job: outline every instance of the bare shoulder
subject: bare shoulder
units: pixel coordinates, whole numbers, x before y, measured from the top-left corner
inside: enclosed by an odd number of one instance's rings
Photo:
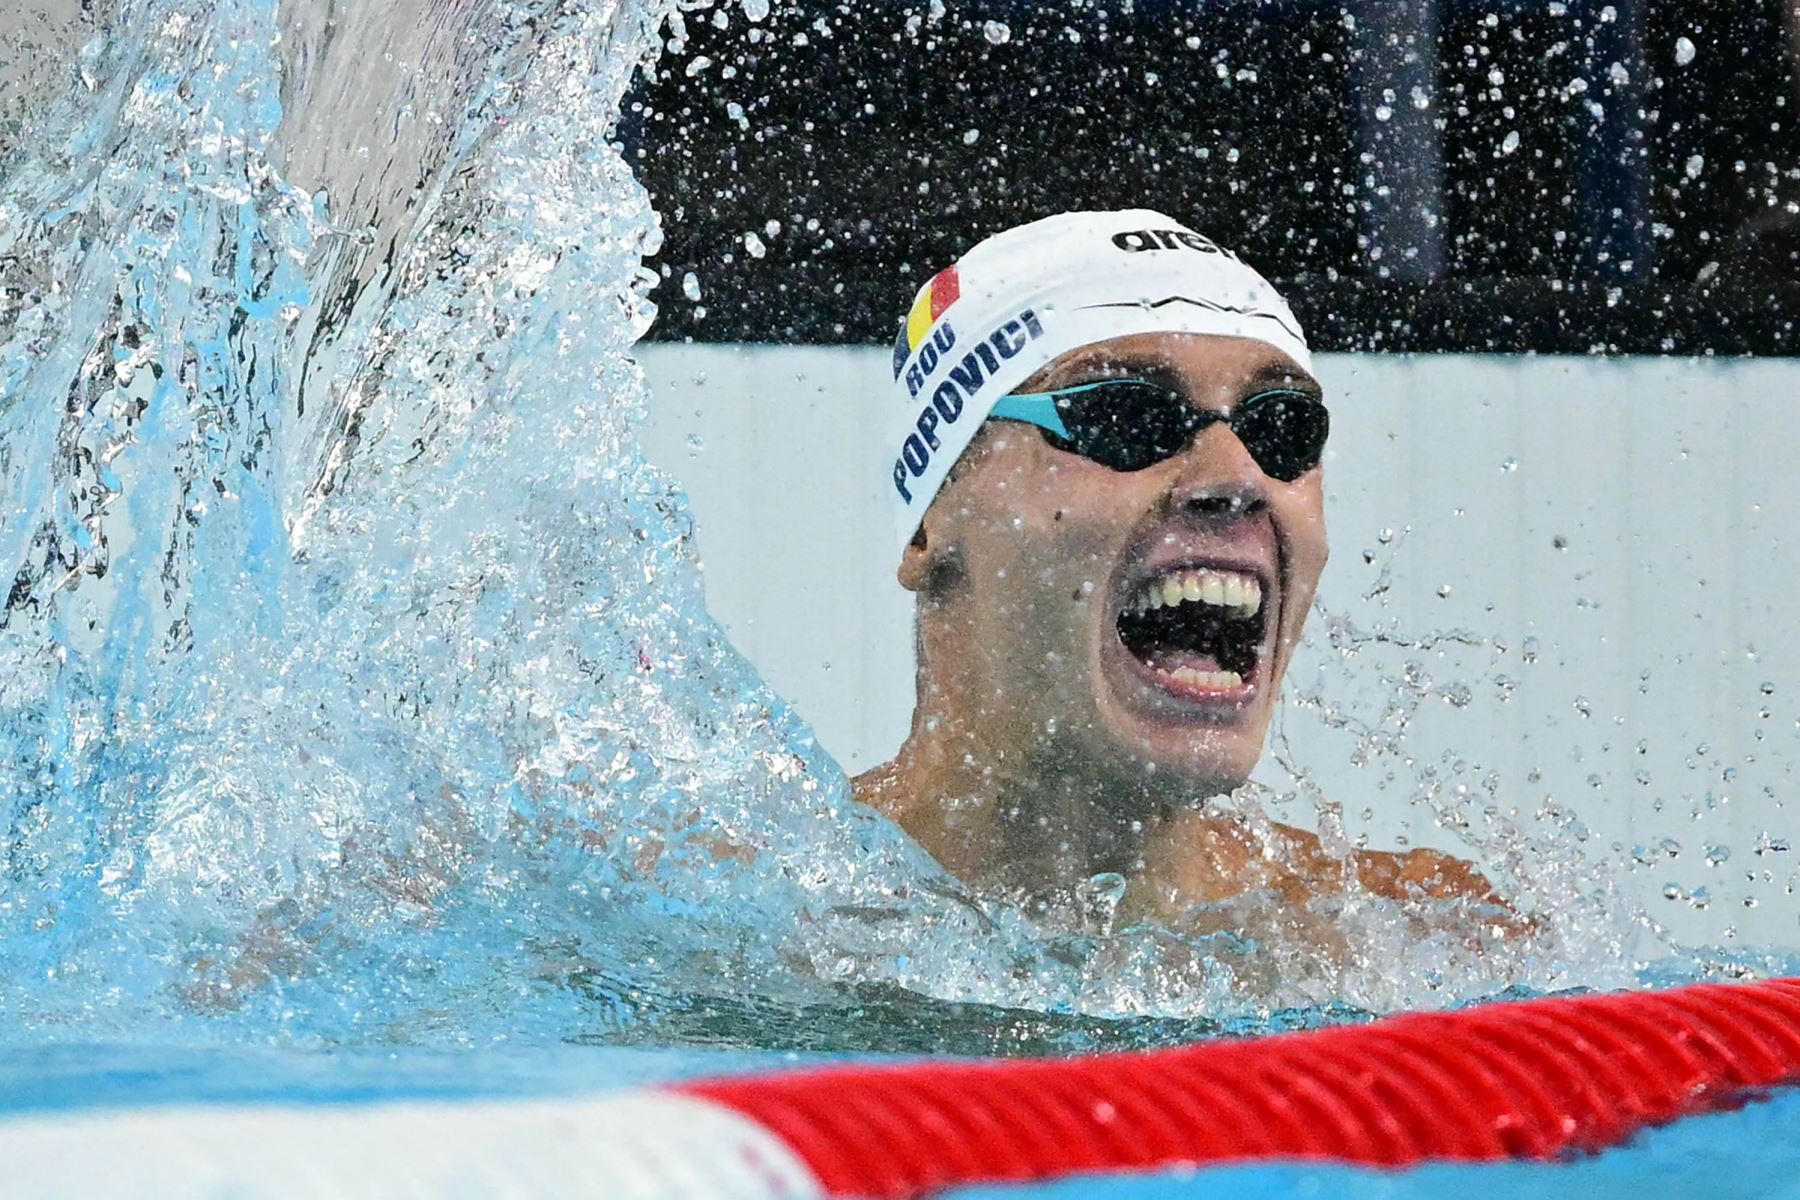
[[[1366,890],[1395,899],[1424,898],[1441,899],[1460,899],[1499,904],[1503,902],[1488,879],[1470,862],[1433,849],[1415,849],[1406,852],[1366,851],[1359,854],[1357,862],[1359,881]]]
[[[1472,863],[1437,850],[1422,848],[1402,852],[1375,850],[1356,851],[1353,860],[1358,884],[1369,893],[1396,900],[1418,899],[1465,900],[1497,904],[1505,904],[1487,878]],[[1316,833],[1280,824],[1274,828],[1286,842],[1294,864],[1318,886],[1342,872],[1342,862],[1326,853]]]

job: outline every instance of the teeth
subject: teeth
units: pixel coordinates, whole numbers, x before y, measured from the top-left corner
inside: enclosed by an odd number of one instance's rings
[[[1192,686],[1221,690],[1237,689],[1243,687],[1243,680],[1238,672],[1229,670],[1213,671],[1204,671],[1182,666],[1174,670],[1162,672],[1180,682]]]
[[[1232,616],[1242,619],[1254,616],[1262,604],[1262,588],[1255,576],[1236,572],[1210,569],[1184,569],[1169,573],[1149,583],[1141,594],[1135,607],[1140,610],[1170,607],[1184,603],[1199,603],[1233,610]]]

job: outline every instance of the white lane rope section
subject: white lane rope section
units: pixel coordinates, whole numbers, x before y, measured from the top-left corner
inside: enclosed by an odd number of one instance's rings
[[[196,1200],[427,1200],[527,1200],[593,1197],[603,1200],[821,1200],[826,1195],[807,1167],[774,1135],[729,1109],[702,1099],[660,1092],[629,1092],[568,1100],[453,1102],[420,1101],[333,1105],[194,1106],[66,1113],[29,1113],[0,1118],[0,1189],[9,1200],[102,1196]]]

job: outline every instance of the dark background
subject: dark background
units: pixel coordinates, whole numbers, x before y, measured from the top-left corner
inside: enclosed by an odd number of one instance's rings
[[[1284,287],[1318,349],[1800,354],[1800,188],[1800,97],[1780,0],[1465,3],[1387,0],[1358,3],[1144,0],[1054,4],[790,0],[753,23],[737,5],[693,13],[631,95],[619,135],[664,218],[655,338],[715,341],[887,342],[918,285],[986,234],[1051,212],[1084,207],[1156,207],[1227,245]],[[680,286],[690,271],[701,288],[697,303]],[[1693,43],[1692,61],[1677,61],[1681,37]]]

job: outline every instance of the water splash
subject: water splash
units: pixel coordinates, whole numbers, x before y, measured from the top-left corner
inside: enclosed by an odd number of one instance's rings
[[[5,193],[8,248],[33,284],[8,315],[3,443],[10,494],[4,548],[18,568],[5,613],[5,977],[15,1010],[135,1012],[253,1010],[264,1022],[302,1011],[312,1033],[449,1010],[464,1030],[559,972],[602,962],[619,978],[675,942],[689,963],[778,952],[770,909],[790,928],[808,903],[858,902],[863,879],[933,874],[896,833],[847,804],[840,779],[806,774],[811,742],[705,621],[679,503],[631,442],[643,389],[625,350],[651,318],[641,257],[656,246],[656,218],[607,135],[618,97],[665,11],[655,5],[448,5],[432,14],[492,46],[472,101],[437,116],[448,130],[410,188],[393,187],[392,164],[301,192],[278,171],[281,8],[255,0],[179,5],[126,3],[83,60],[103,99],[50,155],[17,154]],[[317,165],[358,160],[301,143]]]
[[[0,623],[0,1002],[22,1035],[475,1040],[713,1029],[693,1012],[737,1011],[796,1013],[868,1013],[842,1004],[871,987],[1033,1013],[1202,1020],[1335,998],[1372,1008],[1461,999],[1548,974],[1368,901],[1318,916],[1347,926],[1359,949],[1315,962],[1281,941],[1142,927],[1113,931],[1109,905],[1082,929],[1052,933],[963,892],[894,827],[850,801],[844,778],[705,616],[684,501],[637,451],[644,385],[628,349],[649,324],[658,220],[612,137],[621,94],[675,12],[669,0],[430,0],[350,17],[305,0],[123,0],[96,13],[67,98],[45,107],[8,156],[0,198],[0,475],[7,489],[0,549],[15,572]]]
[[[1680,954],[1642,907],[1625,900],[1613,863],[1575,812],[1552,795],[1540,794],[1534,805],[1520,803],[1537,779],[1509,779],[1460,747],[1426,759],[1408,738],[1423,709],[1446,706],[1481,726],[1483,704],[1508,704],[1517,685],[1515,673],[1538,653],[1532,637],[1517,649],[1496,638],[1457,628],[1412,635],[1390,621],[1367,627],[1319,604],[1307,638],[1313,674],[1298,668],[1290,678],[1286,717],[1272,737],[1272,755],[1294,787],[1281,795],[1264,790],[1260,800],[1277,812],[1299,806],[1318,814],[1323,835],[1350,850],[1342,799],[1356,795],[1365,805],[1379,798],[1390,811],[1410,809],[1480,866],[1517,912],[1527,914],[1534,930],[1512,967],[1536,989],[1631,986],[1638,964]],[[1299,716],[1347,738],[1341,760],[1358,773],[1324,786],[1297,756],[1288,733]],[[1390,948],[1429,980],[1470,979],[1465,946],[1446,940],[1442,969],[1430,967],[1411,946]],[[1380,602],[1390,587],[1391,558],[1363,599]]]

